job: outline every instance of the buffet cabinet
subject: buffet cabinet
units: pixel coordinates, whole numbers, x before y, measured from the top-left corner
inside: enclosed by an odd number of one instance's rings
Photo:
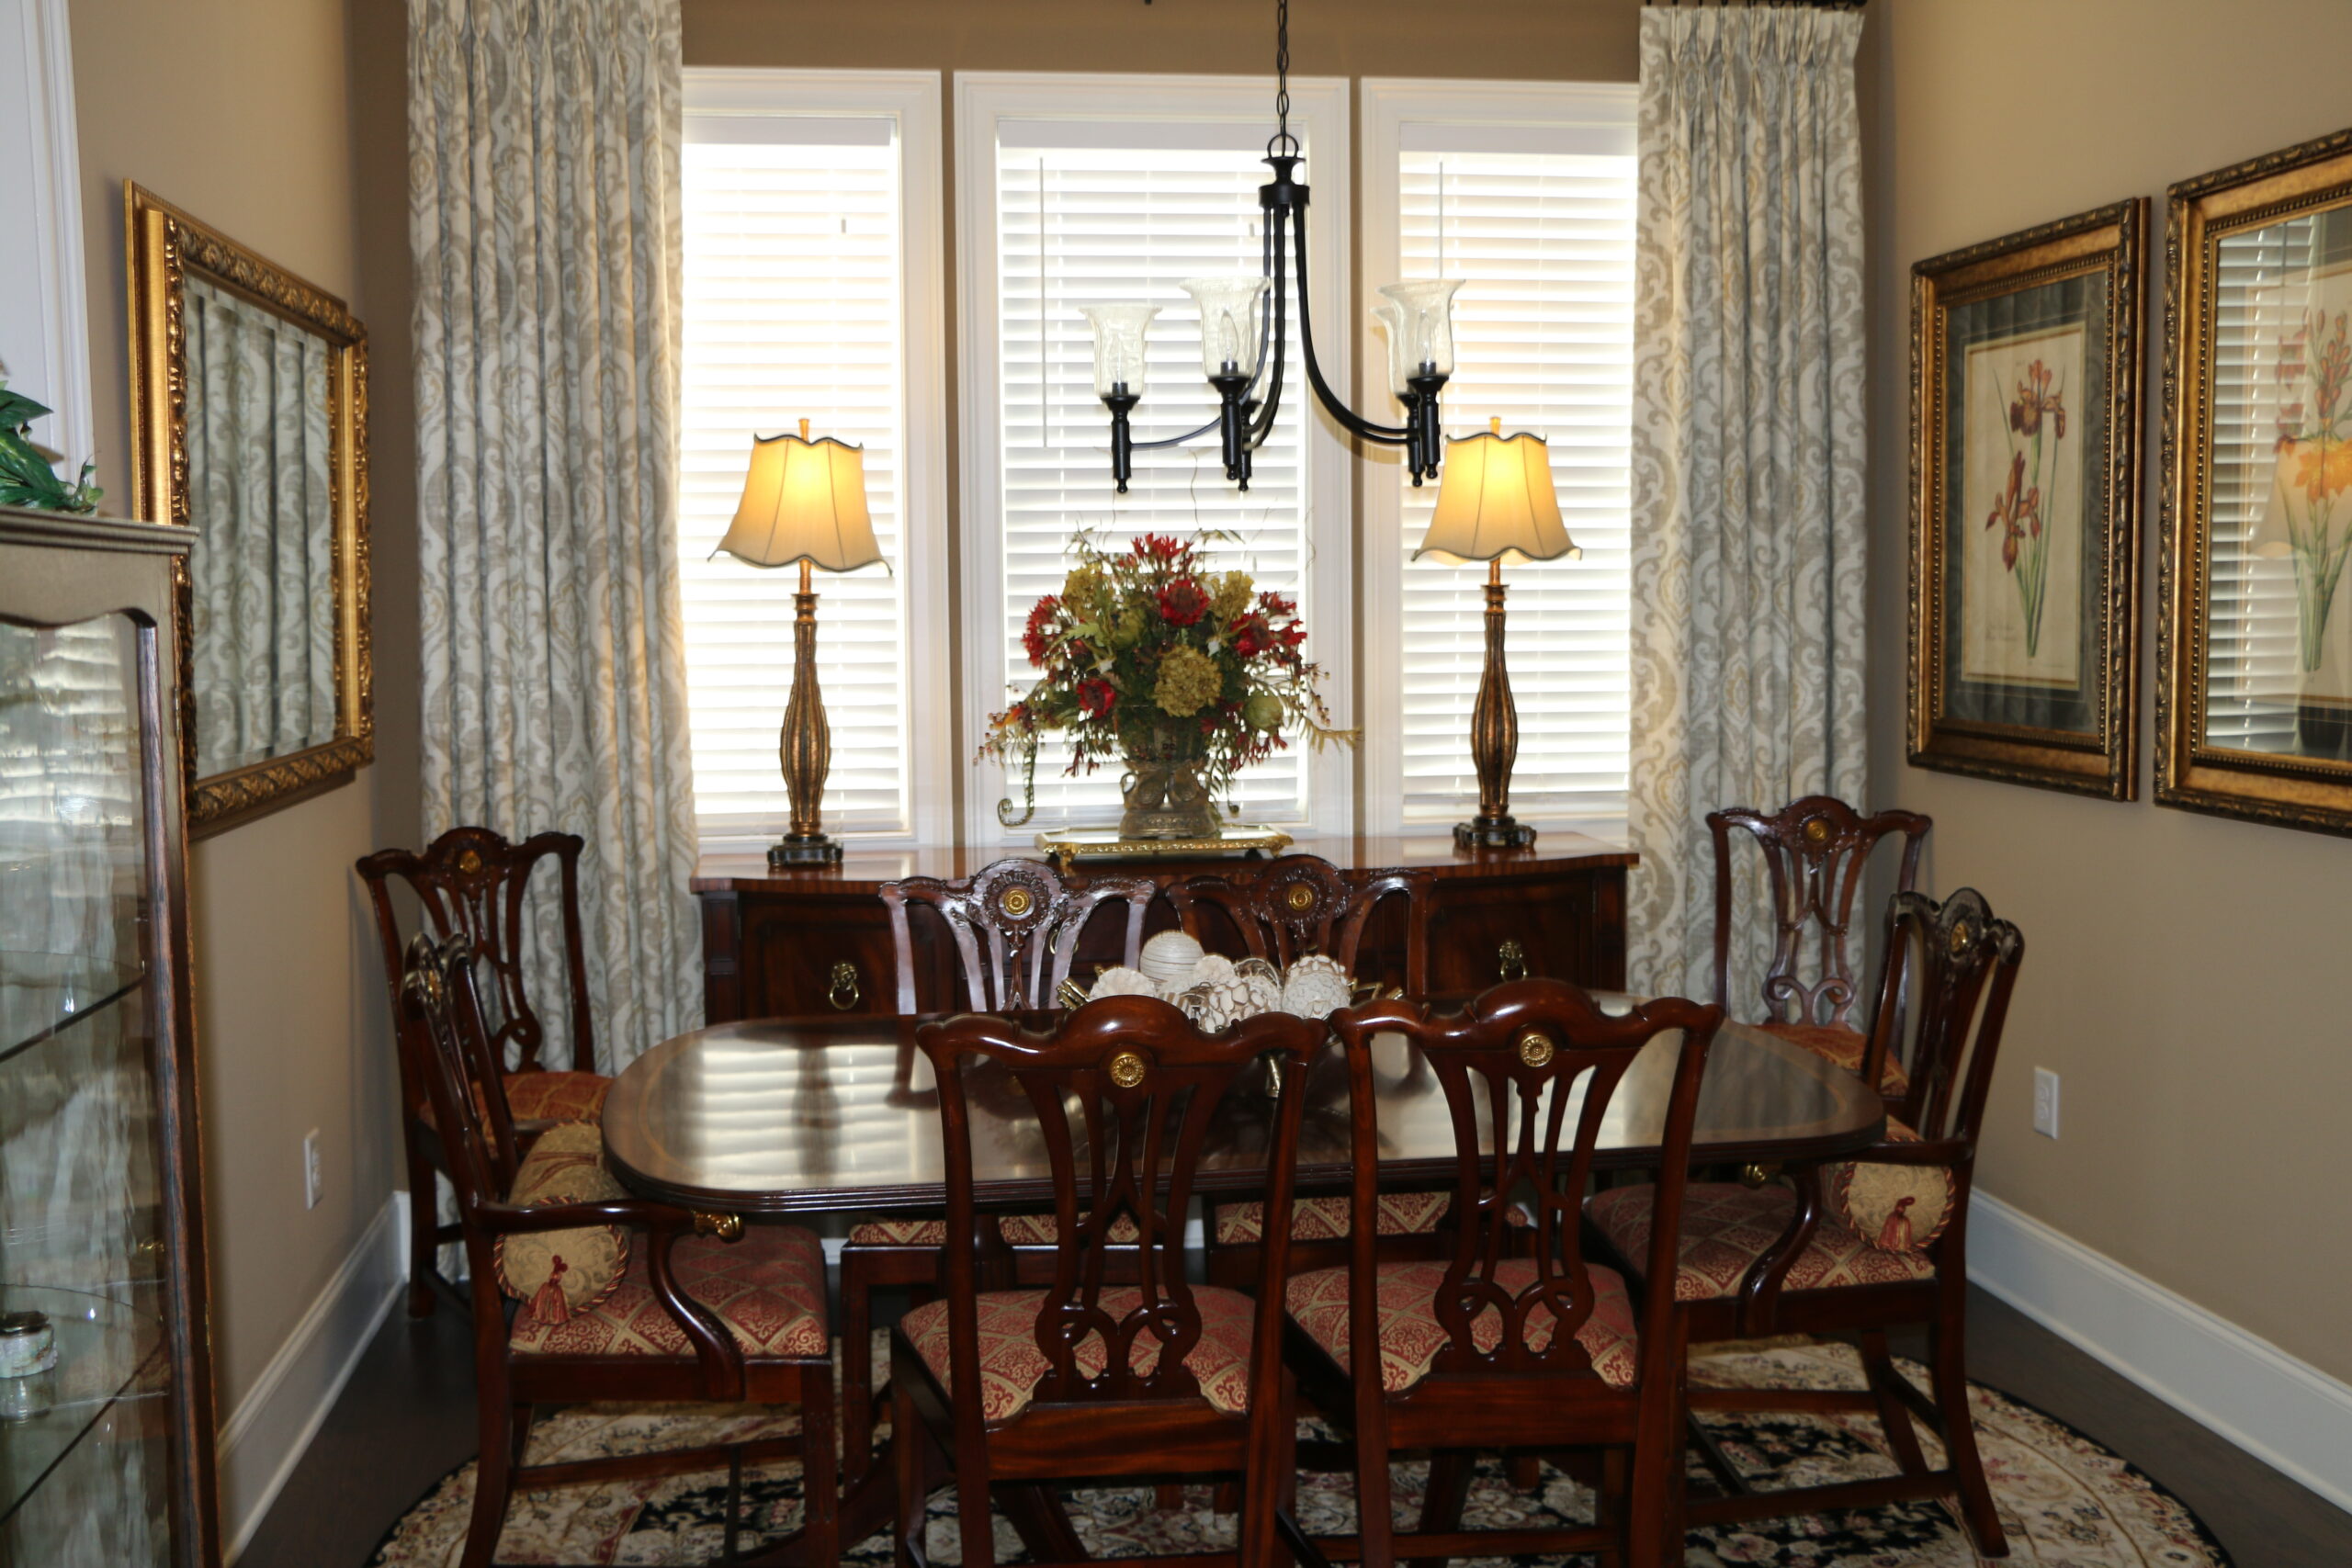
[[[950,849],[853,852],[838,865],[778,870],[756,855],[705,857],[692,885],[703,909],[707,1022],[839,1011],[890,1014],[898,1006],[896,955],[880,886],[905,876],[964,877],[1008,852]],[[1447,839],[1377,838],[1300,841],[1288,852],[1319,854],[1359,881],[1392,869],[1427,870],[1433,879],[1428,933],[1430,987],[1438,992],[1465,992],[1526,975],[1566,978],[1594,988],[1622,988],[1624,982],[1624,878],[1636,857],[1622,848],[1565,831],[1544,835],[1532,849],[1461,852]],[[927,1010],[956,1005],[955,951],[944,924],[928,906],[910,906],[909,925],[918,1006]],[[1407,920],[1402,900],[1391,897],[1376,912],[1358,956],[1359,977],[1401,982]],[[1071,874],[1148,876],[1162,885],[1205,870],[1241,874],[1247,860],[1147,860],[1084,868]],[[1106,909],[1083,932],[1073,972],[1084,978],[1122,958],[1123,914]],[[1176,927],[1174,910],[1163,895],[1148,910],[1147,934]],[[1242,952],[1235,931],[1203,931],[1211,951]]]
[[[106,1564],[134,1568],[212,1568],[219,1561],[214,1478],[215,1427],[204,1278],[195,1080],[191,1045],[174,607],[175,574],[192,540],[189,530],[0,509],[0,1564]]]

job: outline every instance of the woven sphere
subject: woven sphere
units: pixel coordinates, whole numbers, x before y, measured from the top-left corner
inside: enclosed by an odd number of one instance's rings
[[[1308,954],[1293,963],[1283,978],[1282,1010],[1306,1019],[1323,1019],[1349,1004],[1353,987],[1346,971],[1334,960],[1321,954]]]
[[[1153,937],[1144,944],[1137,967],[1168,995],[1172,995],[1189,986],[1194,970],[1204,953],[1200,942],[1182,931],[1166,931]]]
[[[1282,1010],[1283,985],[1281,973],[1265,960],[1252,957],[1241,960],[1234,965],[1234,980],[1244,991],[1245,1010],[1240,1016],[1249,1017]]]
[[[1119,965],[1104,968],[1095,980],[1089,993],[1091,998],[1122,995],[1159,996],[1159,989],[1149,977],[1137,969]]]

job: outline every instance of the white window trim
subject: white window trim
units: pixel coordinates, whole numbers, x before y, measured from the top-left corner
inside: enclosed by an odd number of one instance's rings
[[[990,584],[988,595],[963,595],[963,694],[966,731],[976,748],[991,713],[1004,706],[1003,628],[973,606],[994,604],[1001,571],[1001,367],[997,324],[997,142],[1001,121],[1215,119],[1272,130],[1272,79],[1204,75],[958,73],[956,78],[961,436],[962,570],[967,584]],[[1304,130],[1322,177],[1313,183],[1309,288],[1326,377],[1335,388],[1351,386],[1352,333],[1334,327],[1351,319],[1347,264],[1351,231],[1347,83],[1342,77],[1292,78],[1292,118]],[[1354,629],[1350,579],[1354,541],[1350,446],[1335,425],[1319,412],[1306,446],[1310,490],[1310,653],[1325,671],[1324,694],[1340,728],[1351,723]],[[1309,748],[1300,745],[1315,836],[1346,836],[1353,831],[1353,758],[1341,747]],[[1026,846],[1043,822],[1010,830],[999,824],[994,808],[1012,783],[1004,766],[985,758],[972,764],[967,787],[964,843]],[[1284,397],[1297,410],[1315,406],[1303,377]]]
[[[1583,126],[1631,129],[1639,92],[1635,84],[1367,78],[1359,84],[1363,139],[1358,183],[1363,201],[1360,262],[1368,288],[1401,276],[1398,161],[1413,124],[1554,131]],[[1403,685],[1399,637],[1368,637],[1363,679],[1365,719],[1363,742],[1364,832],[1371,834],[1442,833],[1442,824],[1403,821]],[[1364,476],[1362,506],[1360,606],[1363,623],[1370,628],[1402,626],[1402,495],[1388,473],[1397,459],[1394,448],[1381,448]],[[1598,832],[1622,829],[1622,817],[1521,817],[1533,826]],[[1356,323],[1368,381],[1384,360],[1385,344],[1368,319]],[[1359,386],[1360,409],[1380,421],[1385,388]],[[1479,802],[1465,796],[1463,817],[1475,816]]]
[[[0,263],[7,288],[0,290],[8,330],[0,335],[0,347],[24,345],[39,352],[40,361],[14,365],[14,389],[50,406],[53,412],[32,426],[35,438],[64,455],[59,469],[70,480],[94,454],[91,367],[87,324],[76,110],[66,0],[0,0],[0,38],[15,44],[0,53],[0,147],[7,167],[0,187],[26,204],[11,214],[11,222],[26,224]],[[106,510],[128,516],[127,491]],[[17,263],[30,269],[29,277],[17,274]]]
[[[907,756],[910,825],[906,832],[836,834],[853,848],[944,843],[953,840],[954,715],[947,497],[942,97],[939,72],[692,67],[684,70],[684,109],[691,115],[818,118],[869,117],[892,118],[900,156],[901,280],[904,301],[902,403],[905,437],[903,560],[891,564],[906,580],[909,649]]]

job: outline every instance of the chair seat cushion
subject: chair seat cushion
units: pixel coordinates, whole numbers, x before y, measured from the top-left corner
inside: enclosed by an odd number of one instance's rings
[[[520,1121],[598,1122],[613,1079],[589,1071],[535,1071],[506,1074],[503,1080],[512,1116]]]
[[[629,1232],[615,1224],[500,1235],[492,1249],[498,1285],[507,1294],[527,1303],[524,1314],[545,1316],[559,1324],[595,1305],[618,1286],[631,1252]],[[590,1123],[559,1123],[539,1135],[520,1165],[506,1201],[517,1207],[537,1207],[624,1199],[630,1195],[605,1167],[600,1130]],[[552,1281],[555,1292],[542,1294]]]
[[[678,1239],[672,1257],[682,1291],[720,1317],[748,1358],[784,1359],[820,1358],[830,1354],[824,1258],[817,1233],[803,1227],[752,1224],[733,1245],[699,1235]],[[567,1322],[550,1325],[528,1312],[517,1315],[510,1340],[516,1355],[684,1357],[693,1353],[685,1336],[652,1291],[646,1264],[647,1243],[634,1246],[626,1269],[612,1293]]]
[[[944,1217],[889,1217],[858,1223],[851,1227],[847,1238],[849,1245],[865,1247],[940,1247],[948,1239]],[[1007,1245],[1046,1247],[1057,1244],[1058,1224],[1051,1213],[1018,1213],[1001,1216],[1002,1236]],[[1112,1223],[1109,1239],[1113,1244],[1134,1245],[1140,1240],[1140,1231],[1131,1215],[1121,1213]]]
[[[1435,1312],[1435,1297],[1450,1266],[1442,1260],[1380,1265],[1376,1271],[1383,1390],[1394,1393],[1409,1388],[1427,1376],[1450,1337]],[[1638,1331],[1623,1278],[1606,1266],[1588,1266],[1596,1298],[1593,1311],[1576,1336],[1602,1380],[1618,1386],[1631,1385],[1638,1371]],[[1286,1298],[1290,1316],[1345,1370],[1351,1370],[1349,1333],[1350,1269],[1342,1266],[1297,1275],[1288,1281]],[[1530,1258],[1504,1258],[1495,1268],[1494,1283],[1516,1294],[1536,1280],[1536,1262]],[[1501,1313],[1490,1306],[1471,1322],[1475,1348],[1490,1353],[1501,1340]],[[1529,1312],[1526,1321],[1527,1348],[1538,1351],[1549,1345],[1555,1319],[1541,1307]]]
[[[983,1418],[991,1423],[1005,1421],[1027,1407],[1050,1367],[1035,1338],[1036,1320],[1047,1292],[1042,1290],[983,1292],[977,1298]],[[1231,1415],[1249,1408],[1249,1370],[1255,1303],[1238,1292],[1215,1287],[1195,1287],[1191,1293],[1201,1320],[1201,1337],[1184,1361],[1210,1405]],[[943,1299],[919,1305],[900,1319],[899,1327],[943,1387],[953,1390],[949,1337],[949,1303]],[[1099,1376],[1107,1363],[1107,1348],[1100,1334],[1091,1334],[1074,1350],[1075,1364],[1086,1377]],[[1102,1289],[1097,1304],[1114,1318],[1123,1318],[1142,1304],[1141,1292],[1130,1286]],[[1147,1375],[1157,1367],[1161,1345],[1147,1327],[1130,1346],[1130,1370]]]
[[[1868,1045],[1867,1035],[1841,1024],[1804,1024],[1774,1021],[1759,1025],[1765,1032],[1796,1044],[1858,1076],[1861,1072]],[[1908,1092],[1909,1081],[1902,1064],[1890,1053],[1882,1068],[1880,1090],[1886,1096],[1899,1097]]]
[[[1376,1234],[1386,1235],[1434,1234],[1448,1209],[1452,1194],[1442,1191],[1401,1191],[1377,1194]],[[1294,1207],[1291,1235],[1293,1241],[1344,1240],[1351,1233],[1351,1201],[1345,1195],[1297,1199]],[[1263,1204],[1255,1200],[1218,1206],[1215,1212],[1215,1240],[1218,1246],[1256,1246],[1264,1240]]]
[[[1795,1210],[1796,1194],[1780,1185],[1753,1190],[1736,1183],[1693,1183],[1688,1188],[1675,1293],[1677,1300],[1698,1301],[1732,1295],[1754,1262],[1772,1251]],[[1912,1281],[1934,1277],[1934,1263],[1917,1252],[1886,1251],[1871,1247],[1832,1212],[1825,1211],[1810,1243],[1790,1268],[1782,1289],[1796,1292]],[[1588,1202],[1588,1214],[1637,1276],[1646,1272],[1654,1188],[1646,1184],[1605,1190]]]

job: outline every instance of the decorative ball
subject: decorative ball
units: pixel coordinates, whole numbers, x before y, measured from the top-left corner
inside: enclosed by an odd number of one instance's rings
[[[1159,988],[1148,976],[1135,968],[1120,965],[1104,968],[1095,980],[1089,993],[1091,998],[1125,995],[1160,996]]]
[[[1282,1010],[1301,1018],[1322,1019],[1350,1004],[1353,987],[1346,970],[1334,960],[1320,954],[1310,954],[1295,961],[1284,976]]]
[[[1263,732],[1272,732],[1282,725],[1284,716],[1284,707],[1280,698],[1261,692],[1247,699],[1243,705],[1243,716],[1251,728]]]
[[[1280,972],[1265,959],[1252,957],[1241,960],[1234,965],[1234,981],[1241,989],[1246,1009],[1240,1016],[1249,1017],[1282,1010],[1283,986]]]
[[[1168,995],[1173,995],[1190,985],[1193,974],[1204,953],[1196,939],[1181,931],[1166,931],[1153,937],[1145,943],[1138,960],[1138,968]]]
[[[1235,978],[1236,965],[1232,961],[1218,954],[1204,953],[1196,963],[1190,977],[1189,986],[1209,985],[1221,986],[1229,984]]]

